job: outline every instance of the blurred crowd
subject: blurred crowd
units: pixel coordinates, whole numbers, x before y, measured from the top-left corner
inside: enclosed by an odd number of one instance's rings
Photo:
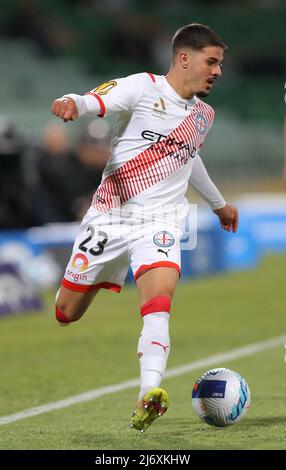
[[[119,71],[120,67],[127,73],[134,73],[138,70],[155,68],[160,71],[165,70],[169,63],[170,53],[170,40],[176,28],[167,26],[162,19],[162,11],[171,17],[173,11],[186,12],[186,22],[194,21],[192,7],[216,7],[223,10],[226,4],[230,9],[238,4],[247,17],[247,9],[252,7],[264,12],[264,22],[261,29],[267,28],[267,9],[271,10],[285,6],[285,0],[213,0],[145,0],[141,2],[137,0],[52,0],[48,2],[41,0],[15,0],[0,27],[0,36],[29,40],[39,57],[53,57],[66,54],[79,56],[89,72],[108,73],[114,68]],[[244,46],[236,58],[236,71],[246,76],[279,75],[285,71],[285,64],[280,49],[280,33],[275,40],[276,31],[272,38],[266,30],[263,35],[249,45],[249,51]],[[234,29],[234,34],[242,34],[242,38],[247,37],[248,26],[243,21],[238,29]],[[270,45],[267,50],[259,50],[259,44],[266,35]],[[228,26],[224,25],[218,29],[224,39],[229,36]],[[212,27],[216,28],[215,22]],[[274,29],[279,27],[273,25]]]
[[[103,170],[110,154],[109,127],[107,123],[98,119],[90,123],[75,143],[71,143],[67,128],[64,124],[49,123],[45,128],[40,143],[27,142],[12,125],[2,118],[0,122],[0,229],[15,229],[33,226],[38,226],[48,223],[59,222],[80,221],[90,205],[93,193],[100,183]]]
[[[172,12],[184,13],[186,23],[193,20],[193,6],[203,7],[197,21],[204,17],[204,7],[216,6],[218,13],[210,25],[216,29],[216,20],[229,10],[224,7],[239,4],[242,15],[224,16],[218,30],[227,43],[229,38],[231,53],[226,56],[223,72],[228,79],[213,97],[213,104],[244,119],[277,119],[280,126],[284,105],[281,98],[282,81],[286,68],[284,56],[285,35],[282,27],[286,12],[270,16],[271,10],[285,4],[285,0],[177,0],[151,0],[74,0],[15,0],[11,2],[4,2],[0,17],[0,37],[31,43],[33,52],[42,61],[69,53],[73,56],[79,55],[85,70],[97,76],[121,76],[148,70],[164,74],[168,69],[170,58],[170,39],[177,25]],[[90,204],[93,192],[100,183],[102,171],[110,155],[109,129],[104,129],[106,122],[102,120],[91,123],[76,142],[72,141],[67,131],[68,127],[62,124],[48,124],[38,142],[27,141],[16,128],[5,120],[0,118],[0,228],[7,229],[34,226],[52,222],[80,221]],[[34,91],[35,75],[33,70],[23,77],[19,74],[20,90],[30,81],[30,89]],[[249,7],[260,7],[264,14],[251,22],[248,18]],[[15,82],[14,88],[7,89],[11,100],[17,101],[19,92]],[[286,186],[286,153],[285,149],[284,181]],[[35,91],[30,98],[36,102],[38,98]],[[255,27],[258,35],[250,36]],[[284,138],[286,150],[286,119]],[[37,80],[42,81],[40,74]]]

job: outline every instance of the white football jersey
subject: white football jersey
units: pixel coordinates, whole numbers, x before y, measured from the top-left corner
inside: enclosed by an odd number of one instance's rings
[[[101,212],[106,212],[115,207],[130,207],[134,210],[171,211],[176,205],[185,203],[185,195],[194,162],[207,134],[213,123],[214,111],[212,107],[196,97],[185,99],[178,95],[168,82],[165,76],[154,75],[150,73],[140,73],[123,78],[112,80],[101,85],[90,92],[89,103],[91,98],[97,101],[100,111],[98,115],[102,117],[117,112],[118,116],[112,144],[111,155],[103,173],[102,181],[94,195],[92,205]]]

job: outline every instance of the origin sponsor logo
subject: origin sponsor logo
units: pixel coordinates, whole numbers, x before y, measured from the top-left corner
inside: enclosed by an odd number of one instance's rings
[[[89,263],[87,257],[83,254],[79,253],[75,255],[72,261],[72,268],[82,272],[87,269]]]
[[[78,274],[73,272],[70,270],[68,270],[67,273],[67,275],[73,279],[73,281],[77,282],[80,281],[85,281],[87,280],[87,276],[82,274]]]

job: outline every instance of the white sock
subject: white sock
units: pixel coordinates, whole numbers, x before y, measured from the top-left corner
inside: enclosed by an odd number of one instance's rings
[[[139,340],[137,351],[140,363],[140,371],[141,385],[138,400],[141,400],[147,391],[160,385],[166,366],[170,350],[169,325],[169,312],[157,312],[145,315],[143,318],[144,323]]]

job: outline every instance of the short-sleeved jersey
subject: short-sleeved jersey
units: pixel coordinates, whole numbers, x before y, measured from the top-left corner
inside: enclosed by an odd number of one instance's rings
[[[165,76],[160,76],[149,73],[140,73],[123,78],[112,80],[96,88],[90,94],[100,103],[100,117],[116,112],[118,113],[115,133],[112,142],[111,156],[104,170],[101,184],[95,192],[92,204],[98,210],[104,212],[108,211],[114,207],[131,206],[133,210],[168,210],[185,201],[184,197],[195,158],[213,122],[214,114],[213,108],[196,97],[185,99],[178,95],[168,82]]]

